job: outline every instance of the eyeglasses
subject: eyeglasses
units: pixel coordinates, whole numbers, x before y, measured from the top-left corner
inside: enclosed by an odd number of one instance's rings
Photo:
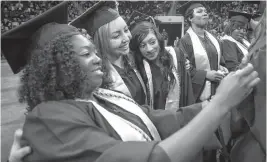
[[[244,30],[242,31],[247,32],[248,29],[243,27],[237,27],[236,30]]]

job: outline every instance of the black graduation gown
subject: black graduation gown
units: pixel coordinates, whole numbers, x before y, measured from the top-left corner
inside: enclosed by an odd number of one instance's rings
[[[242,52],[237,45],[237,44],[229,40],[223,40],[222,43],[222,54],[224,58],[225,62],[225,64],[226,68],[230,71],[235,71],[239,64],[241,63],[242,59],[244,56]]]
[[[186,62],[186,58],[183,52],[181,52],[180,48],[176,48],[176,47],[174,48],[176,53],[177,59],[178,71],[180,78],[180,91],[181,89],[180,96],[180,107],[187,106],[196,103],[196,99],[194,96],[193,91],[192,82],[191,78],[190,73],[185,67],[186,67],[185,62]]]
[[[145,105],[146,96],[141,84],[138,78],[133,70],[131,69],[127,71],[124,69],[122,69],[115,65],[113,65],[114,67],[117,71],[123,80],[125,84],[129,90],[132,97],[139,105]]]
[[[23,145],[28,145],[33,149],[32,153],[23,159],[27,162],[39,161],[48,162],[83,162],[87,161],[91,162],[95,161],[100,162],[149,162],[168,162],[170,160],[164,150],[157,146],[158,141],[144,142],[136,141],[126,142],[122,142],[119,136],[107,121],[91,103],[69,100],[65,100],[63,101],[55,101],[45,102],[38,105],[27,115],[23,129],[23,134],[22,141]],[[201,110],[201,104],[196,104],[191,106],[180,109],[176,111],[158,110],[152,110],[148,108],[142,107],[143,111],[147,114],[156,127],[162,139],[164,139],[183,127]],[[123,118],[134,123],[140,127],[143,131],[148,132],[144,125],[138,117],[132,114],[127,113],[119,107],[106,101],[98,99],[101,105],[109,111],[117,114]]]
[[[152,77],[153,86],[154,98],[154,106],[153,108],[157,110],[158,109],[165,109],[166,101],[168,94],[168,80],[164,78],[160,71],[160,68],[156,65],[152,63],[149,63],[151,69]]]
[[[200,102],[199,98],[201,94],[205,84],[206,78],[206,73],[208,73],[204,70],[198,70],[196,69],[195,60],[192,42],[189,34],[187,32],[181,39],[179,42],[179,47],[181,52],[189,59],[191,66],[190,70],[190,74],[192,79],[192,84],[194,96],[195,97],[197,102]],[[204,48],[206,49],[210,64],[211,71],[212,70],[218,70],[218,65],[217,67],[218,61],[218,56],[217,51],[215,47],[209,39],[208,39],[206,35],[204,39],[200,37],[199,36],[200,40],[205,46]],[[211,95],[215,94],[216,87],[219,85],[215,82],[211,82]],[[220,65],[224,65],[224,61],[222,57],[221,58]],[[221,43],[218,40],[219,44]]]
[[[185,69],[185,58],[183,54],[184,53],[180,53],[178,48],[174,48],[176,53],[179,77],[180,87],[180,104],[179,102],[180,107],[182,107],[190,105],[195,103],[195,99],[193,93],[192,84],[189,72]],[[166,101],[168,94],[168,82],[170,82],[166,79],[162,77],[164,76],[162,75],[159,67],[149,61],[146,61],[149,63],[152,75],[153,88],[154,96],[154,109],[165,109]],[[137,65],[139,71],[145,83],[148,92],[148,81],[143,62],[138,62]]]

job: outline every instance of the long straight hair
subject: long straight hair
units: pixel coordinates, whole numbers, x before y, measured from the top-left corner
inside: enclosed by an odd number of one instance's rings
[[[101,87],[106,88],[110,87],[109,86],[112,82],[111,78],[109,74],[109,70],[107,65],[108,63],[108,51],[110,51],[109,40],[109,23],[107,23],[99,28],[95,33],[93,37],[93,40],[95,44],[98,51],[98,54],[99,56],[102,60],[102,70],[104,74],[103,77],[103,79]]]
[[[103,79],[103,81],[101,87],[105,88],[109,88],[110,84],[112,84],[112,80],[109,71],[110,70],[108,64],[108,55],[112,54],[110,52],[112,51],[110,45],[110,33],[109,33],[111,25],[111,22],[108,23],[100,27],[95,33],[93,37],[93,40],[98,50],[98,54],[99,56],[102,60],[102,70],[104,74]],[[131,69],[135,68],[135,64],[133,60],[133,59],[130,58],[130,54],[127,55],[122,57],[123,63],[124,61],[124,66],[126,71]]]

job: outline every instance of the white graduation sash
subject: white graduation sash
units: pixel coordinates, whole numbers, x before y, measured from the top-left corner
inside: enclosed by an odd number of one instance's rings
[[[109,88],[109,89],[121,92],[126,95],[130,97],[132,97],[130,92],[128,88],[124,82],[120,75],[114,67],[110,62],[109,60],[107,64],[112,82]],[[145,85],[141,76],[139,72],[135,69],[133,69],[138,79],[139,80],[143,90],[145,94],[145,96],[147,96],[147,94],[146,90]],[[146,97],[146,101],[145,101],[147,105],[147,97]]]
[[[191,26],[187,31],[190,37],[192,42],[195,60],[196,68],[198,70],[207,70],[207,71],[211,70],[209,61],[206,50],[205,49],[200,41],[198,36],[196,34],[192,29]],[[205,83],[204,88],[201,94],[200,99],[202,101],[204,101],[208,99],[211,95],[211,82],[207,80]],[[219,68],[221,53],[220,46],[218,42],[209,32],[205,31],[206,34],[211,41],[215,47],[217,51],[218,57],[218,70]]]
[[[156,128],[152,122],[148,117],[143,111],[140,107],[141,106],[137,105],[135,101],[129,97],[125,95],[118,92],[113,91],[105,89],[99,88],[98,90],[94,92],[94,96],[95,95],[98,97],[108,101],[109,102],[116,105],[125,110],[131,113],[136,115],[141,119],[148,129],[155,141],[160,141],[161,139],[159,134]],[[123,129],[119,131],[124,131]],[[108,119],[106,120],[110,120],[112,119]],[[111,120],[110,122],[112,122]]]
[[[94,101],[90,100],[84,100],[78,99],[75,101],[79,101],[88,102],[92,103],[95,107],[103,116],[117,133],[123,141],[151,141],[151,138],[142,130],[134,124],[126,120],[121,117],[110,112]]]
[[[121,92],[130,97],[132,97],[130,92],[128,88],[119,74],[112,64],[107,60],[107,67],[108,65],[107,69],[109,69],[109,74],[111,78],[112,82],[109,88],[112,90],[115,90]]]
[[[146,96],[145,100],[145,104],[149,104],[148,101],[148,97],[145,84],[141,75],[137,70],[138,69],[133,68],[135,69],[133,69],[137,77],[140,82],[140,83],[145,94],[145,98]]]
[[[169,46],[171,47],[165,47],[165,48],[171,55],[173,59],[174,67],[172,70],[173,73],[175,78],[175,83],[171,88],[169,91],[166,101],[166,104],[165,109],[175,109],[179,108],[180,94],[180,83],[178,71],[177,58],[176,53],[173,47]]]
[[[242,40],[246,47],[244,48],[248,49],[250,46],[252,44],[245,39],[242,39]]]
[[[180,91],[180,82],[178,74],[178,69],[176,53],[173,47],[165,47],[165,48],[171,55],[172,56],[175,68],[172,69],[173,75],[174,73],[175,81],[176,79],[175,85],[173,85],[169,91],[168,95],[166,100],[165,109],[172,109],[177,108],[179,107]],[[152,104],[154,100],[154,98],[153,85],[151,69],[149,63],[144,59],[143,58],[143,62],[146,73],[148,79],[148,83]]]
[[[245,43],[247,47],[246,47],[241,43],[237,41],[232,37],[227,35],[226,35],[221,39],[224,40],[228,40],[232,42],[236,43],[236,44],[238,47],[242,52],[244,56],[247,56],[248,52],[248,48],[246,48],[250,46],[250,43],[247,41],[243,39],[244,45]]]
[[[173,59],[174,66],[177,70],[178,69],[177,60],[176,52],[175,51],[173,47],[169,46],[164,48],[171,54],[171,55]]]
[[[151,109],[154,109],[154,96],[153,83],[151,70],[150,66],[147,61],[146,62],[143,58],[143,62],[146,74],[148,81],[148,91],[150,92],[148,92],[150,96],[150,102],[149,100],[150,105],[149,105]]]

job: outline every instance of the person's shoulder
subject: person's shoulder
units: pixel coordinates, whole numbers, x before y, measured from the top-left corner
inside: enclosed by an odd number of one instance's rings
[[[231,41],[227,39],[222,39],[222,45],[225,47],[231,48],[229,47],[234,48],[238,48],[237,44],[236,43]]]
[[[29,114],[36,116],[44,115],[49,114],[59,114],[64,112],[65,113],[71,113],[77,111],[86,112],[85,107],[86,109],[86,105],[84,102],[80,102],[73,100],[62,100],[58,101],[49,101],[43,102],[37,105]]]
[[[185,50],[192,49],[193,47],[192,41],[190,35],[187,33],[180,39],[178,47],[181,48],[183,48]]]
[[[182,37],[181,38],[179,41],[179,43],[186,44],[192,44],[191,38],[189,34],[187,33]]]
[[[225,44],[235,44],[235,43],[227,39],[222,39],[222,43]]]
[[[61,105],[68,105],[72,103],[74,103],[77,101],[73,100],[60,100],[56,101],[46,101],[41,103],[36,106],[37,107],[47,107]]]
[[[190,37],[189,33],[186,32],[181,38],[180,40],[185,40],[190,39]]]
[[[221,41],[214,33],[207,31],[207,32],[219,42],[221,42]]]

